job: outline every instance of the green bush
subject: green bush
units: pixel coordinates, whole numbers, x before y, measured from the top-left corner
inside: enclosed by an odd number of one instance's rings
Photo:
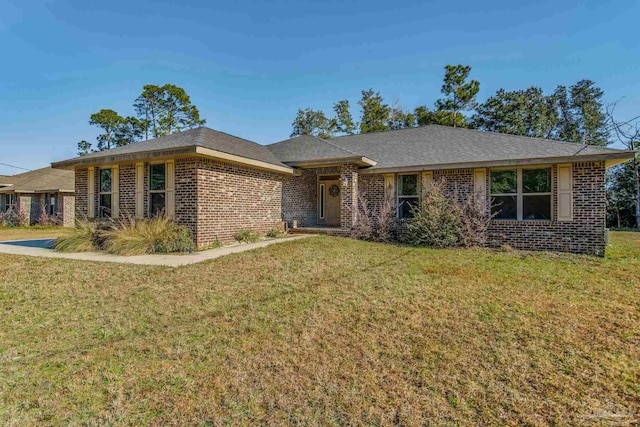
[[[190,231],[186,226],[177,225],[172,223],[173,226],[169,228],[165,234],[161,235],[155,243],[154,249],[156,253],[179,253],[194,252],[196,248]]]
[[[271,238],[275,238],[279,237],[284,234],[282,231],[276,228],[272,228],[266,232],[265,236]]]
[[[260,239],[259,235],[254,231],[250,230],[239,230],[234,236],[235,240],[241,243],[254,243],[259,241]]]
[[[407,243],[414,246],[427,246],[437,248],[483,246],[486,242],[487,229],[491,218],[483,198],[476,200],[470,195],[464,202],[460,201],[457,194],[446,193],[442,183],[436,183],[423,201],[422,206],[412,208],[412,218],[407,221],[407,228],[403,240]]]
[[[105,234],[107,241],[106,249],[109,253],[127,256],[160,253],[191,252],[196,249],[188,228],[176,224],[170,219],[163,217],[156,217],[151,219],[143,219],[127,218],[113,225]]]

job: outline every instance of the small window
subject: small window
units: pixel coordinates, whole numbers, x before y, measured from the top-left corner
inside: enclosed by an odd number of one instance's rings
[[[419,205],[419,174],[411,174],[409,175],[398,175],[398,217],[401,219],[408,219],[413,217],[412,209]]]
[[[496,170],[491,171],[490,185],[491,183],[492,211],[495,219],[516,220],[552,220],[552,214],[551,210],[552,198],[551,168],[522,169]]]
[[[45,203],[47,214],[50,216],[54,216],[58,214],[58,199],[56,194],[54,193],[48,193],[45,197]]]
[[[100,169],[99,174],[100,174],[99,185],[99,217],[107,218],[111,217],[112,207],[112,169]]]
[[[163,162],[162,164],[154,164],[150,165],[149,195],[150,205],[150,214],[152,217],[161,215],[164,213],[166,205],[166,166]]]
[[[320,203],[319,210],[319,215],[320,219],[324,219],[325,217],[325,184],[320,184],[320,190],[319,205]]]

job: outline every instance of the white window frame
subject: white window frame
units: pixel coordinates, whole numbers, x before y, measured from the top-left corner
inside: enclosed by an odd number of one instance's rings
[[[409,198],[417,200],[418,205],[420,205],[421,189],[421,175],[418,171],[414,173],[406,173],[398,174],[396,178],[396,202],[397,206],[396,211],[396,217],[401,220],[407,220],[411,218],[401,218],[401,203],[400,198],[405,199]],[[417,180],[416,191],[416,195],[414,196],[401,195],[401,180],[403,176],[410,176],[415,175]]]
[[[163,161],[156,162],[150,162],[147,169],[148,171],[148,181],[147,185],[148,201],[148,215],[150,218],[153,217],[152,206],[152,194],[164,194],[165,198],[164,203],[163,215],[166,215],[167,207],[167,170],[168,172],[167,162]],[[151,190],[151,178],[152,176],[151,171],[152,167],[159,165],[164,165],[164,190]]]
[[[98,168],[98,214],[98,218],[111,218],[113,211],[113,168],[109,167],[102,168]],[[111,187],[109,192],[102,191],[102,170],[110,170],[111,176]],[[102,195],[110,195],[111,205],[109,209],[109,215],[104,215],[104,210],[102,204]]]
[[[548,222],[552,222],[554,218],[553,205],[553,193],[554,183],[552,166],[532,166],[530,167],[511,167],[491,168],[489,171],[490,198],[492,201],[494,197],[516,197],[517,214],[515,219],[505,218],[493,218],[492,221],[515,221]],[[551,181],[550,185],[551,191],[547,192],[523,193],[523,170],[539,170],[542,169],[550,169]],[[523,201],[525,196],[550,196],[550,219],[523,219]],[[517,184],[516,193],[493,193],[492,184],[491,173],[495,171],[512,171],[512,169],[516,171]]]
[[[319,218],[321,219],[325,219],[325,210],[326,190],[325,185],[326,184],[323,183],[319,184]]]

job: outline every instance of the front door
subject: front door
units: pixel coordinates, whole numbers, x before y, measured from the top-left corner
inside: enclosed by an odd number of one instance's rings
[[[319,224],[330,226],[340,226],[340,209],[341,191],[338,177],[320,177],[318,184],[318,214]]]

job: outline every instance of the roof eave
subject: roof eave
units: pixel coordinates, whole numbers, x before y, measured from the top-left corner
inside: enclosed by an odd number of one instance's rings
[[[182,155],[191,155],[207,157],[264,170],[288,174],[294,174],[293,169],[285,165],[279,165],[235,155],[204,147],[194,145],[177,149],[148,151],[136,153],[96,156],[85,158],[81,157],[65,161],[52,163],[52,168],[72,170],[81,167],[87,167],[137,161],[150,159],[157,160],[164,158],[170,158]]]
[[[293,167],[302,168],[308,168],[334,166],[344,164],[355,164],[361,167],[370,167],[375,166],[377,162],[364,156],[351,156],[345,157],[319,159],[312,159],[301,161],[283,162],[286,164]]]
[[[78,167],[88,166],[92,166],[148,159],[155,159],[163,157],[171,157],[183,154],[192,154],[196,152],[196,146],[191,146],[178,149],[170,149],[147,151],[135,153],[119,154],[112,155],[106,154],[101,156],[81,157],[63,161],[51,163],[51,167],[55,169],[65,169],[72,170]]]
[[[511,159],[505,160],[484,161],[438,164],[412,165],[408,166],[388,167],[365,169],[360,173],[367,174],[407,172],[452,169],[461,169],[485,167],[520,166],[548,164],[570,163],[594,161],[605,161],[606,168],[632,160],[636,156],[636,151],[621,151],[617,153],[609,153],[573,156],[566,156],[542,158]]]

